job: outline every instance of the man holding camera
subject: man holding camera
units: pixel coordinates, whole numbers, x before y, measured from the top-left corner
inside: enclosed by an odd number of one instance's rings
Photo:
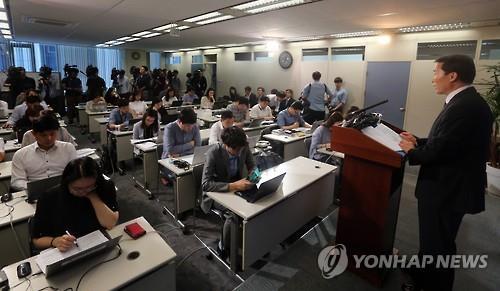
[[[77,76],[78,72],[79,72],[78,68],[74,67],[69,67],[65,66],[65,71],[66,77],[62,81],[62,87],[65,92],[65,96],[67,104],[67,109],[68,123],[71,124],[73,123],[73,119],[77,116],[75,107],[78,103],[81,98],[82,90],[82,84],[81,80]]]

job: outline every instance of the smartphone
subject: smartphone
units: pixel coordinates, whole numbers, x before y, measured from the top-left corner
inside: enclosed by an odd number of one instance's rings
[[[135,222],[136,223],[132,223],[125,226],[124,230],[131,238],[136,239],[146,234],[146,232],[139,224]]]
[[[261,173],[258,167],[255,167],[249,175],[247,179],[251,182],[253,183],[257,183],[260,179],[261,177]]]

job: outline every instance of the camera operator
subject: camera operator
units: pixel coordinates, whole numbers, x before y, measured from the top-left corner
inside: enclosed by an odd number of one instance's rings
[[[203,74],[202,70],[196,70],[194,73],[192,81],[192,87],[196,95],[201,96],[203,96],[207,88],[207,81]]]
[[[38,89],[40,92],[40,96],[41,100],[46,102],[47,104],[55,110],[60,108],[58,100],[60,96],[59,95],[60,85],[55,75],[52,75],[52,68],[43,65],[40,69],[38,84]]]
[[[153,96],[158,97],[161,91],[163,91],[166,87],[166,74],[164,70],[160,69],[154,69],[153,72],[153,86],[152,93],[153,91]]]
[[[94,92],[100,96],[103,96],[105,92],[106,86],[106,84],[103,78],[101,78],[98,74],[98,68],[91,65],[89,65],[86,70],[87,80],[86,84],[87,88],[87,93],[90,92]]]
[[[8,101],[9,110],[15,107],[17,96],[26,90],[31,89],[36,89],[36,84],[34,79],[26,76],[26,70],[22,67],[10,67],[8,70],[8,76],[3,86],[10,88],[10,97]]]
[[[123,70],[119,70],[118,74],[117,83],[118,94],[119,94],[121,98],[127,98],[127,100],[130,96],[130,85],[129,80],[127,76],[125,76],[125,70],[121,69]]]
[[[137,91],[138,90],[142,90],[144,99],[148,101],[150,96],[151,82],[151,78],[149,70],[147,66],[141,66],[139,72],[140,74],[136,80],[135,86]]]
[[[79,102],[81,98],[82,92],[82,84],[81,80],[77,77],[79,70],[75,66],[71,66],[65,65],[64,69],[66,77],[62,81],[62,86],[65,91],[65,96],[67,105],[67,109],[68,123],[71,124],[73,123],[73,119],[77,116],[75,107]]]

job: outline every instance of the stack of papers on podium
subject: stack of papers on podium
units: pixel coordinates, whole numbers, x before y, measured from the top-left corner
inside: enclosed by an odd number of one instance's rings
[[[95,153],[95,149],[89,148],[84,148],[76,151],[77,153],[77,158],[80,158],[85,157],[91,155]]]
[[[399,143],[402,139],[399,134],[394,131],[385,125],[381,123],[375,127],[369,126],[361,130],[363,133],[376,141],[394,151],[402,151],[401,146],[400,148]]]
[[[45,274],[47,273],[47,266],[51,265],[65,259],[76,255],[86,250],[106,242],[108,240],[100,230],[98,230],[81,237],[77,238],[78,246],[74,246],[66,252],[62,252],[55,248],[51,248],[43,251],[37,256],[35,260],[39,267],[41,271]]]

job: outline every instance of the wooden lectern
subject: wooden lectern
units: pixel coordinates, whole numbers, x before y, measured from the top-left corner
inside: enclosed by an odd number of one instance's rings
[[[404,171],[404,158],[398,153],[390,149],[367,136],[357,129],[332,126],[331,131],[332,135],[331,148],[335,151],[341,152],[345,154],[341,179],[340,203],[336,237],[336,244],[342,244],[346,246],[349,262],[348,269],[352,272],[357,274],[376,286],[382,286],[387,270],[376,268],[372,269],[357,269],[352,255],[392,255],[401,194]],[[384,124],[399,133],[403,130],[386,123]]]

